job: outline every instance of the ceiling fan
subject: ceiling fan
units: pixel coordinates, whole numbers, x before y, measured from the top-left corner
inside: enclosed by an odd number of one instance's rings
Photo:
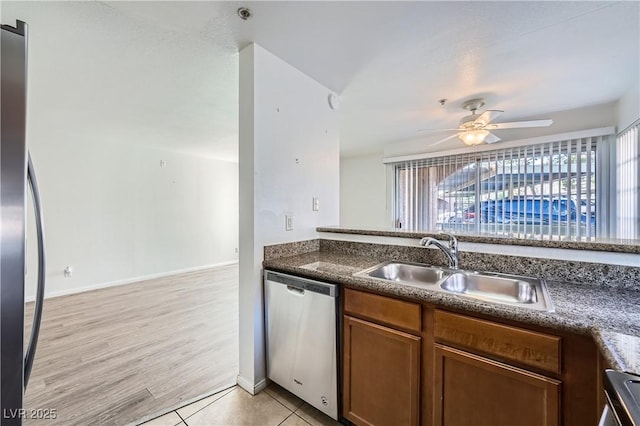
[[[497,110],[486,110],[480,114],[476,113],[478,109],[485,105],[484,99],[478,98],[466,101],[462,106],[463,109],[471,111],[471,115],[465,116],[460,120],[458,128],[446,129],[431,129],[419,130],[419,132],[455,131],[456,133],[433,143],[430,145],[434,146],[456,137],[460,138],[465,144],[471,146],[478,145],[484,142],[489,143],[494,143],[500,141],[500,138],[492,133],[493,130],[497,130],[517,128],[548,127],[554,122],[550,119],[546,119],[514,122],[492,123],[503,111]]]

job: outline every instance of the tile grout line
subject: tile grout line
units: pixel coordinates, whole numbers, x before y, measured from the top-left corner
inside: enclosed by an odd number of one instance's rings
[[[295,414],[292,411],[288,416],[284,417],[286,418],[284,419],[279,423],[278,424],[277,426],[280,426],[288,419],[293,415]]]
[[[298,419],[311,426],[311,424],[304,419],[297,415],[293,412],[291,412],[291,414],[285,418],[282,422],[277,425],[278,426],[280,426],[284,424],[290,417],[294,416],[298,418]]]
[[[303,403],[298,407],[297,407],[295,411],[286,406],[268,392],[267,393],[265,388],[265,393],[274,400],[291,412],[290,413],[282,422],[280,422],[277,426],[283,425],[282,424],[293,415],[307,424],[312,425],[306,421],[306,420],[295,414],[296,411],[304,405],[304,400]]]
[[[268,391],[268,387],[264,389],[265,393],[282,405],[294,414],[300,419],[306,423],[310,425],[314,425],[313,424],[309,422],[298,414],[296,413],[301,412],[302,408],[306,405],[315,410],[317,410],[316,408],[306,402],[307,401],[301,400],[300,398],[293,394],[292,395],[296,396],[296,398],[300,399],[301,404],[293,410],[290,409],[290,408],[280,401],[273,395]]]
[[[294,412],[293,415],[307,424],[311,426],[312,424],[310,423],[300,416],[295,413],[297,412]]]
[[[146,420],[142,423],[140,423],[140,426],[144,425],[146,423],[169,414],[172,412],[176,413],[183,423],[187,424],[186,420],[205,408],[214,403],[232,391],[237,385],[233,385],[206,396],[205,396],[188,404],[179,407],[156,416],[148,420]],[[204,406],[190,415],[184,418],[177,412],[184,408],[197,403],[203,400],[214,396],[222,393],[225,392],[225,393],[215,400]],[[152,395],[150,390],[147,388],[146,390]]]
[[[217,393],[201,399],[192,403],[179,408],[180,409],[187,407],[200,401],[204,399],[209,398],[218,394],[219,393],[226,392],[226,393],[213,401],[194,412],[188,416],[183,419],[177,411],[178,409],[175,410],[178,415],[187,426],[188,425],[186,420],[192,417],[199,412],[212,405],[231,393],[238,385],[234,385],[226,389],[222,390]]]
[[[288,410],[292,412],[290,413],[295,413],[297,410],[303,406],[305,402],[303,400],[301,405],[295,408],[297,409],[293,410],[292,410],[268,392],[267,393],[265,388],[264,392],[270,397]]]
[[[303,403],[294,410],[292,410],[277,399],[268,392],[267,392],[265,388],[264,392],[270,397],[291,412],[290,413],[282,422],[280,422],[277,426],[283,425],[282,424],[293,415],[304,422],[305,423],[311,426],[311,423],[308,422],[304,419],[295,413],[306,403],[303,401],[301,402]]]
[[[178,416],[181,420],[181,424],[182,423],[186,424],[186,422],[184,418],[178,413],[177,409],[173,411],[178,415]]]
[[[206,408],[215,403],[219,401],[223,398],[228,395],[235,389],[237,385],[234,385],[227,388],[205,397],[191,403],[175,409],[176,414],[181,418],[184,423],[188,426],[187,419],[195,415]],[[212,401],[203,407],[196,411],[183,418],[178,411],[191,405],[196,404],[204,399],[210,398],[219,394],[225,391],[225,394],[216,399],[217,400]]]
[[[307,421],[303,419],[299,416],[294,413],[290,408],[286,406],[281,402],[265,390],[264,393],[270,398],[286,409],[290,413],[280,422],[275,426],[280,426],[289,418],[294,415],[305,423],[311,425]],[[186,419],[188,419],[197,413],[221,400],[223,398],[232,393],[233,388],[237,388],[234,386],[224,395],[197,411],[193,413],[189,417],[183,418],[176,412],[186,426],[188,426]]]

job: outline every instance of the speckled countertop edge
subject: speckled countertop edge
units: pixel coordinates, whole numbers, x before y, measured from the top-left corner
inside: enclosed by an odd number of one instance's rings
[[[593,242],[525,239],[504,237],[498,237],[494,235],[471,235],[459,234],[456,232],[455,234],[459,241],[475,243],[495,244],[567,249],[611,252],[622,253],[635,253],[640,254],[640,240],[606,240]],[[395,230],[373,229],[362,229],[331,227],[318,227],[317,232],[350,234],[355,235],[365,235],[391,237],[410,238],[419,239],[426,236],[436,236],[438,232],[422,232]]]
[[[604,330],[596,328],[593,332],[593,336],[602,354],[612,368],[636,374],[640,374],[640,336],[636,336]]]
[[[353,274],[378,264],[382,260],[368,257],[320,252],[312,252],[294,256],[263,261],[263,268],[349,286],[353,288],[367,290],[473,313],[477,313],[499,318],[513,320],[538,326],[592,336],[604,357],[614,369],[636,373],[640,373],[640,352],[629,353],[628,345],[621,344],[633,338],[640,342],[640,313],[640,309],[634,309],[636,301],[640,300],[640,292],[618,290],[554,282],[547,282],[556,311],[547,312],[484,302],[458,296],[386,281],[353,276]]]

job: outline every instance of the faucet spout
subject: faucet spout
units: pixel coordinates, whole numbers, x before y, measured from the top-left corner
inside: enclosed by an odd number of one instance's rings
[[[420,240],[420,246],[428,247],[432,245],[440,249],[442,253],[446,256],[449,262],[449,267],[453,269],[458,269],[459,265],[458,252],[458,243],[456,238],[453,234],[447,233],[443,233],[439,235],[448,237],[449,241],[447,246],[439,240],[431,237],[425,237]]]

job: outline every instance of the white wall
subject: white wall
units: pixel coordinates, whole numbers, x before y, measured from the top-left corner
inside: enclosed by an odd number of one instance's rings
[[[616,106],[617,130],[621,131],[640,118],[640,80],[637,80],[635,84],[627,90],[617,103]]]
[[[330,109],[327,101],[330,91],[312,79],[257,45],[253,44],[240,51],[240,337],[240,368],[238,383],[251,393],[259,391],[264,384],[265,374],[261,262],[265,245],[317,238],[315,227],[337,225],[339,221],[339,153],[338,112]],[[285,214],[293,215],[293,231],[285,231]],[[312,211],[312,197],[319,197],[320,211]]]
[[[179,15],[173,20],[178,23],[168,28],[126,11],[144,5],[131,5],[123,12],[114,4],[75,1],[71,2],[2,2],[2,24],[13,24],[17,18],[29,23],[28,65],[27,140],[36,167],[43,200],[47,255],[47,295],[56,295],[188,269],[237,260],[238,234],[238,175],[237,154],[225,148],[238,143],[224,138],[237,128],[237,57],[234,46],[221,47],[222,41],[197,36],[198,27],[192,22],[183,25]],[[33,296],[36,276],[34,232],[28,232],[27,298]],[[72,265],[73,277],[63,278],[63,268]],[[215,161],[202,156],[222,158],[236,162]],[[160,168],[160,159],[167,160],[167,167]]]
[[[145,277],[228,262],[237,260],[238,234],[238,163],[215,160],[136,145],[133,140],[129,144],[101,141],[98,128],[94,137],[45,126],[38,126],[38,120],[32,120],[29,125],[30,148],[37,172],[44,213],[47,256],[47,295],[63,294],[102,286],[112,283],[130,282]],[[29,232],[28,297],[33,294],[36,268],[33,259],[35,251],[34,232]],[[68,265],[73,267],[73,277],[63,277],[63,269]],[[165,167],[160,166],[161,159],[167,162]]]
[[[340,161],[340,226],[344,227],[367,228],[389,228],[391,224],[391,216],[388,205],[386,167],[382,162],[382,154],[357,157],[342,157]]]
[[[201,2],[113,1],[1,1],[2,24],[15,24],[16,18],[28,23],[28,92],[30,106],[40,110],[39,123],[67,128],[94,136],[110,136],[109,140],[145,145],[237,162],[238,95],[237,90],[238,68],[237,48],[224,37],[214,37],[208,27],[215,24],[202,11],[208,9],[211,17],[216,14],[217,4]]]

